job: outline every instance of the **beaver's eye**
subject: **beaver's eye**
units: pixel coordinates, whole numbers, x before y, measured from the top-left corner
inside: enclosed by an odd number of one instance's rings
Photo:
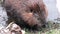
[[[33,10],[34,9],[30,8],[30,11],[33,12]]]

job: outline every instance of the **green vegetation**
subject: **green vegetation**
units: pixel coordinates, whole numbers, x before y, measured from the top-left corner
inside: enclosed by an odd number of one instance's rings
[[[58,23],[56,23],[52,21],[48,21],[48,26],[46,28],[42,28],[42,30],[41,31],[34,33],[36,32],[26,32],[26,34],[60,34],[60,24]]]

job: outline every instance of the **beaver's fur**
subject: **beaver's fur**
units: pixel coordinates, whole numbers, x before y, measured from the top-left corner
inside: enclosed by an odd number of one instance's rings
[[[7,14],[9,17],[9,19],[11,19],[15,21],[15,23],[16,23],[22,27],[20,28],[24,27],[35,30],[39,30],[40,28],[44,26],[45,27],[47,15],[48,15],[48,12],[44,3],[43,0],[4,0],[3,5],[3,7],[5,7]]]

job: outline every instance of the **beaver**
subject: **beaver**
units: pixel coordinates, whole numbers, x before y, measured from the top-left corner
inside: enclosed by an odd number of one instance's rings
[[[47,24],[46,18],[47,20],[48,12],[46,6],[43,1],[44,0],[3,0],[3,6],[6,10],[7,14],[9,18],[7,18],[13,21],[17,24],[22,28],[26,27],[26,28],[34,30],[38,30],[42,27],[45,27],[46,22]]]

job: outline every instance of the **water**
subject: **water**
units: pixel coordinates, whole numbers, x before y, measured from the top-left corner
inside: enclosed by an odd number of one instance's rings
[[[56,0],[44,0],[45,3],[48,9],[48,18],[49,20],[53,20],[57,18],[58,18],[58,10],[56,6]]]
[[[4,8],[0,5],[0,29],[3,28],[7,27],[6,26],[6,22],[8,19],[7,20],[8,17]]]
[[[59,15],[59,19],[60,17],[60,0],[56,0],[57,4],[56,2],[56,5],[58,9]]]

